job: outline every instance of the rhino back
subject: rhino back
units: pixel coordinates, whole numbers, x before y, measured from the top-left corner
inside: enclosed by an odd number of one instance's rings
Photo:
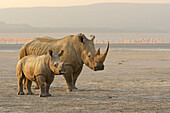
[[[23,56],[32,55],[41,55],[46,54],[49,49],[53,50],[56,55],[60,50],[64,50],[64,55],[62,55],[61,60],[62,61],[66,62],[64,63],[72,64],[76,65],[78,63],[80,65],[82,65],[82,63],[79,57],[80,53],[79,54],[77,50],[76,52],[74,45],[75,47],[76,43],[74,37],[73,39],[74,35],[72,35],[59,39],[55,39],[47,37],[37,38],[36,38],[29,42],[25,44],[22,48],[20,52],[20,56],[25,57]],[[77,45],[76,48],[78,47]],[[81,64],[79,63],[81,62],[81,63]]]
[[[57,51],[57,48],[62,44],[59,42],[63,40],[61,39],[55,39],[48,37],[44,37],[40,38],[35,38],[23,45],[23,46],[20,51],[19,55],[19,59],[23,58],[24,56],[31,55],[35,55],[33,54],[37,55],[41,55],[46,54],[49,49],[54,49],[54,47]]]
[[[25,56],[30,55],[41,55],[46,54],[47,50],[49,50],[51,47],[51,43],[55,43],[53,42],[57,40],[47,37],[43,37],[41,38],[34,38],[23,45],[20,51],[19,55],[19,59],[21,59]]]

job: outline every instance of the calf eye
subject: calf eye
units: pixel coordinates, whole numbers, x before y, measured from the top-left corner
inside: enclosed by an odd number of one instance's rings
[[[88,55],[88,57],[91,57],[91,55]]]

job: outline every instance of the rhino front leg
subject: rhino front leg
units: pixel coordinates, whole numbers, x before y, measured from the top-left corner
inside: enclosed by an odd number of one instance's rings
[[[40,89],[40,93],[39,96],[42,97],[47,97],[48,96],[46,92],[45,79],[44,75],[37,75],[36,78],[38,84]]]
[[[67,72],[63,75],[66,81],[67,85],[67,91],[70,92],[72,91],[73,87],[73,81],[72,83],[73,79],[73,70],[71,66],[65,66],[66,71]]]
[[[26,78],[25,87],[26,85],[27,95],[33,95],[33,92],[31,90],[32,80],[31,82],[28,78],[27,80]]]
[[[83,64],[77,71],[73,73],[73,90],[78,90],[78,89],[75,85],[78,77],[82,70]]]

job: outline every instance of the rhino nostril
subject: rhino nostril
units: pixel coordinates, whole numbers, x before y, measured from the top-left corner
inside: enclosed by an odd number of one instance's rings
[[[97,67],[94,67],[95,72],[97,69]]]

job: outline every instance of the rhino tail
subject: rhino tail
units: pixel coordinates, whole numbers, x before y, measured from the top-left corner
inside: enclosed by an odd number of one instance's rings
[[[26,52],[26,50],[24,46],[23,46],[20,51],[19,54],[19,60],[23,58],[23,57],[27,55]]]
[[[19,60],[23,58],[23,57],[29,55],[27,53],[27,49],[29,46],[35,39],[33,37],[33,39],[24,44],[20,50],[19,55]]]

